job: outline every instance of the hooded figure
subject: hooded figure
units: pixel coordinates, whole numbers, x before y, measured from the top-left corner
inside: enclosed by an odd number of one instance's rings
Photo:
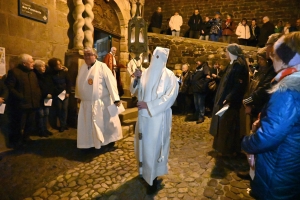
[[[170,138],[172,118],[172,112],[171,107],[176,99],[178,92],[179,84],[178,86],[177,79],[173,72],[166,68],[166,64],[169,53],[169,49],[157,47],[154,51],[149,68],[141,75],[141,73],[135,73],[135,77],[141,77],[139,82],[134,89],[132,81],[131,88],[131,93],[136,95],[138,98],[138,110],[139,108],[138,119],[135,131],[135,151],[137,159],[139,163],[140,171],[139,169],[140,174],[150,186],[148,189],[148,194],[156,192],[157,186],[157,176],[161,176],[168,173],[168,159],[170,143]]]
[[[269,101],[262,111],[259,119],[253,125],[253,134],[244,137],[242,144],[242,149],[249,154],[254,154],[255,158],[255,175],[253,181],[251,181],[251,192],[255,199],[271,200],[282,199],[290,199],[288,200],[300,199],[300,192],[299,188],[300,182],[300,94],[300,50],[299,46],[300,40],[300,32],[295,32],[282,36],[274,45],[274,54],[272,57],[274,69],[278,73],[275,78],[277,82],[270,91],[271,96]]]

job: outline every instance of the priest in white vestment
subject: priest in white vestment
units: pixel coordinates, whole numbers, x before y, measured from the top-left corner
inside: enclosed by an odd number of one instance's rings
[[[77,147],[80,148],[85,149],[93,147],[99,149],[103,146],[109,144],[113,146],[114,142],[122,138],[122,130],[120,121],[118,115],[111,117],[107,107],[113,104],[120,106],[120,99],[118,92],[116,80],[111,71],[106,64],[98,61],[97,59],[97,54],[95,50],[91,48],[84,48],[84,56],[85,64],[82,65],[79,70],[76,82],[76,86],[75,97],[79,99],[80,105],[78,116],[77,135]]]
[[[157,189],[157,177],[168,173],[168,159],[170,144],[170,137],[172,122],[172,112],[171,108],[177,96],[179,86],[176,78],[173,72],[166,68],[166,65],[169,53],[169,49],[157,47],[154,51],[149,68],[146,69],[145,72],[136,71],[135,77],[141,76],[139,83],[134,87],[133,81],[131,85],[131,93],[136,95],[138,99],[138,108],[139,110],[135,133],[135,151],[139,164],[139,171],[142,176],[149,185],[147,192],[149,194],[153,194]]]

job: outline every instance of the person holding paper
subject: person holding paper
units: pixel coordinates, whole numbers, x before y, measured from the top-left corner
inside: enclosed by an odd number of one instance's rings
[[[136,95],[138,99],[137,105],[139,110],[138,115],[138,120],[136,124],[135,135],[135,151],[139,164],[140,174],[149,185],[147,189],[147,194],[152,194],[156,192],[157,188],[157,177],[168,173],[168,159],[170,143],[170,139],[172,119],[172,112],[171,107],[175,101],[178,93],[179,85],[173,72],[166,68],[166,65],[169,53],[169,49],[160,47],[155,47],[149,68],[146,69],[144,73],[138,70],[135,73],[135,78],[141,78],[135,88],[133,83],[131,83],[131,93]]]
[[[54,135],[49,131],[47,127],[48,122],[49,110],[50,104],[47,105],[48,101],[52,101],[53,87],[53,82],[51,77],[47,71],[46,73],[46,69],[45,62],[41,60],[35,60],[34,63],[34,72],[36,73],[41,91],[42,97],[40,103],[40,108],[39,108],[37,113],[39,118],[38,122],[39,134],[40,137],[47,137],[50,135]]]
[[[52,76],[53,86],[54,84],[53,91],[53,105],[58,116],[60,124],[59,132],[63,132],[67,129],[67,119],[68,107],[69,95],[71,92],[71,82],[69,76],[67,72],[62,64],[62,61],[58,58],[52,58],[48,61],[48,65],[50,68],[50,72]]]
[[[40,105],[41,94],[40,89],[36,75],[33,70],[34,61],[31,55],[25,54],[21,54],[19,57],[19,65],[16,67],[8,71],[7,79],[6,80],[6,84],[9,90],[9,100],[8,98],[9,115],[11,127],[10,126],[11,131],[9,139],[12,146],[17,148],[22,146],[30,140],[30,134],[34,131],[33,129],[35,126],[35,114]]]
[[[93,148],[100,149],[101,146],[108,145],[113,148],[115,141],[122,139],[122,130],[120,120],[118,115],[111,116],[107,108],[113,104],[116,106],[120,106],[120,98],[118,94],[117,84],[116,80],[111,71],[106,64],[97,60],[97,53],[95,49],[88,47],[84,49],[84,57],[85,63],[79,68],[76,84],[75,96],[80,104],[78,116],[77,135],[77,148],[84,149]]]
[[[241,48],[238,44],[229,44],[226,48],[226,57],[230,60],[230,64],[227,67],[225,73],[222,77],[215,98],[213,113],[210,129],[210,134],[214,136],[213,147],[217,152],[223,155],[229,155],[231,156],[241,151],[240,140],[240,109],[242,105],[243,97],[247,90],[249,79],[249,72],[247,63],[245,59],[244,54]],[[228,108],[222,116],[217,115],[215,114],[225,106],[229,106]]]
[[[253,134],[245,136],[242,141],[242,149],[248,154],[254,154],[255,158],[255,175],[253,181],[250,182],[251,188],[251,194],[255,199],[278,200],[276,199],[293,200],[300,199],[300,142],[300,49],[299,45],[300,41],[300,32],[294,32],[280,37],[274,45],[271,55],[274,69],[277,74],[274,79],[277,83],[270,90],[271,97],[267,104],[263,109],[260,115],[260,120],[255,121]]]

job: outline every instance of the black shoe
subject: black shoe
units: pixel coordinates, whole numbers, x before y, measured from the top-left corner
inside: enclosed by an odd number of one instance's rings
[[[51,131],[47,130],[45,130],[45,131],[48,136],[52,136],[53,134]]]
[[[59,132],[64,132],[65,130],[65,128],[64,127],[60,127]]]
[[[201,118],[197,120],[196,123],[196,124],[203,123],[205,121],[203,120],[205,119]]]
[[[147,190],[147,194],[150,195],[155,194],[157,191],[157,179],[156,177],[153,181],[153,185],[152,186],[148,185]]]
[[[48,137],[49,135],[44,131],[40,131],[39,134],[40,137]]]
[[[240,178],[246,180],[252,180],[250,176],[248,171],[246,172],[237,172],[236,175]]]

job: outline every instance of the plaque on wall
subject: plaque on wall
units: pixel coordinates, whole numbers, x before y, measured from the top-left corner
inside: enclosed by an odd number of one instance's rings
[[[34,3],[33,3],[28,0],[19,0],[19,15],[24,17],[28,18],[45,23],[49,22],[48,21],[48,9],[45,7],[43,7]]]

